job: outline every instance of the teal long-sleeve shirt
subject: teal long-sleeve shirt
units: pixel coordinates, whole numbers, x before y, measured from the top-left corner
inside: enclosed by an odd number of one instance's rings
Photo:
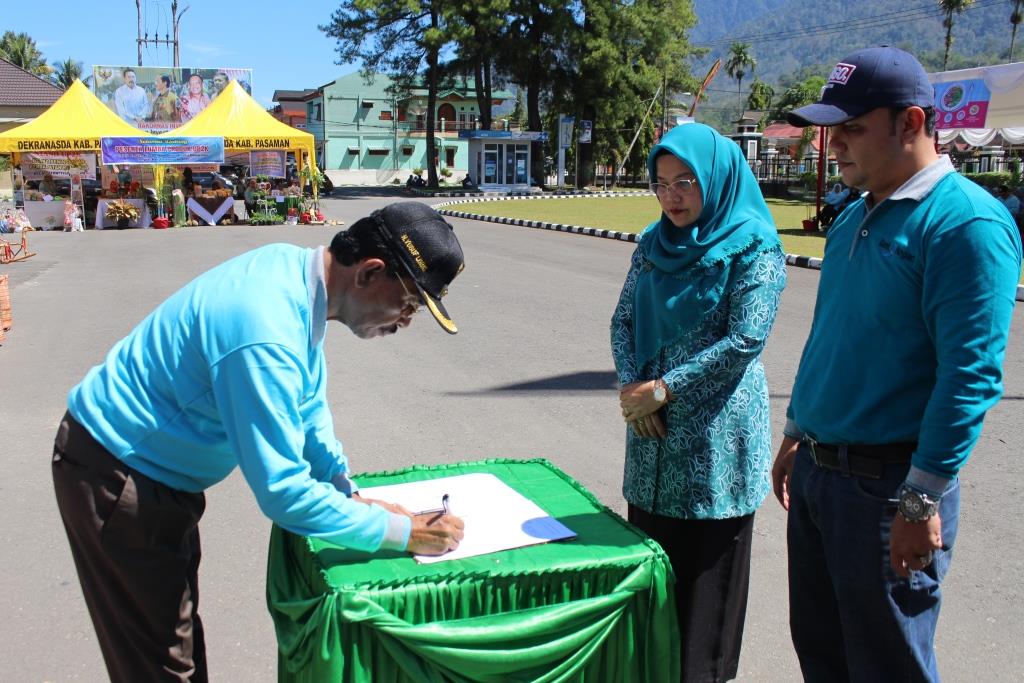
[[[239,467],[264,514],[288,530],[360,550],[405,549],[412,524],[407,517],[350,499],[346,492],[348,464],[334,430],[326,399],[326,365],[323,348],[327,314],[322,252],[279,243],[248,252],[204,273],[166,300],[121,341],[68,395],[69,412],[111,453],[141,473],[174,489],[195,492],[211,487]]]
[[[946,157],[942,156],[869,212],[863,199],[848,208],[831,229],[826,244],[811,332],[805,346],[793,388],[786,433],[791,436],[808,435],[824,443],[872,444],[918,442],[907,483],[937,494],[965,463],[980,433],[985,412],[997,402],[1002,392],[1002,367],[1021,264],[1020,234],[1004,207],[980,187],[956,173]]]

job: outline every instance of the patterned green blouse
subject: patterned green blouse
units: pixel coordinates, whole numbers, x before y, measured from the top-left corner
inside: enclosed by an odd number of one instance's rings
[[[684,519],[721,519],[752,514],[770,491],[771,439],[768,392],[764,370],[759,358],[773,324],[786,277],[784,254],[779,246],[764,248],[755,243],[726,263],[698,263],[687,271],[685,277],[706,279],[727,278],[726,289],[717,305],[689,334],[662,348],[654,359],[637,369],[634,354],[634,326],[643,323],[633,319],[633,294],[637,281],[653,269],[639,247],[636,251],[611,323],[612,352],[620,385],[662,377],[674,398],[663,410],[668,434],[663,440],[638,437],[628,426],[623,494],[628,503],[655,514]]]

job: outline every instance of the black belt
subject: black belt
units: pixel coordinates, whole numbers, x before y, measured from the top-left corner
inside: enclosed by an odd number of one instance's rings
[[[819,467],[874,479],[882,479],[887,465],[909,463],[918,445],[914,442],[907,442],[873,445],[851,444],[829,444],[817,442],[807,437],[805,442],[813,462]],[[845,449],[845,465],[842,457]]]

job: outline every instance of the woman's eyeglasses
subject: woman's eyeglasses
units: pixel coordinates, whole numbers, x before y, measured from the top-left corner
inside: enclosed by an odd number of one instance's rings
[[[651,182],[649,186],[651,191],[660,197],[670,193],[683,194],[691,192],[699,185],[695,179],[680,179],[668,184],[656,182]]]

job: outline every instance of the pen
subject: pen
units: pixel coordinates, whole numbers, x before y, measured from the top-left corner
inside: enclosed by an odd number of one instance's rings
[[[442,496],[442,507],[440,508],[421,512],[420,514],[434,514],[436,515],[427,522],[427,527],[433,524],[449,513],[449,496],[447,493]]]

